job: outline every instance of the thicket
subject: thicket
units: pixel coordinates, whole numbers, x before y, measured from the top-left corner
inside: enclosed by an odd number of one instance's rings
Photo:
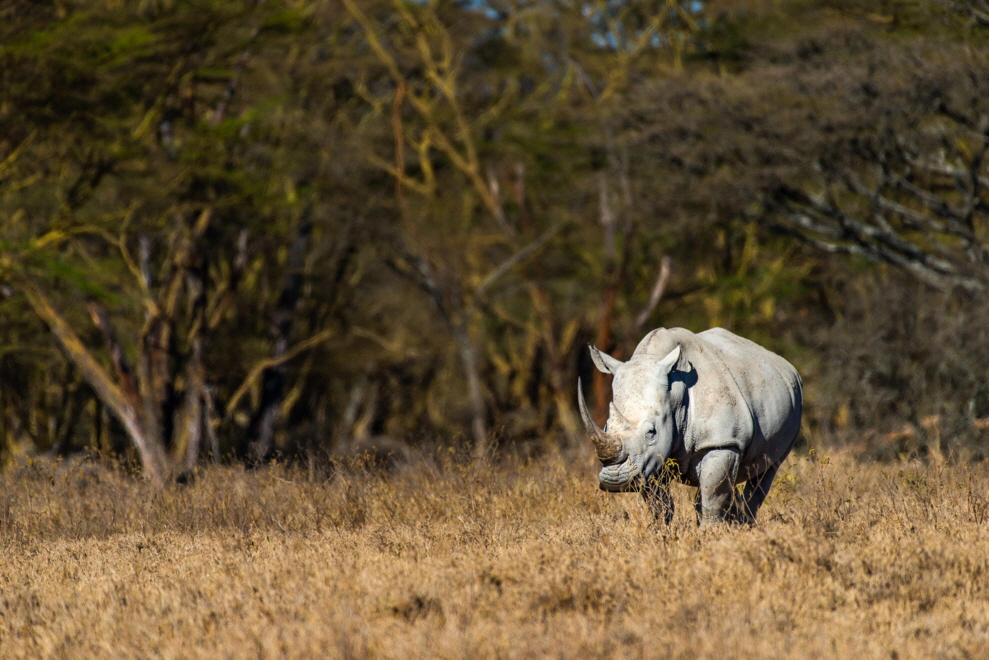
[[[989,143],[985,14],[978,3],[848,0],[841,2],[450,2],[158,0],[39,3],[14,0],[0,7],[0,445],[6,458],[22,453],[132,455],[152,480],[181,476],[206,457],[256,464],[279,454],[312,459],[374,447],[398,455],[406,446],[459,441],[480,457],[500,444],[525,453],[583,442],[573,415],[577,376],[592,382],[599,414],[608,397],[607,382],[592,375],[585,344],[626,355],[651,326],[728,327],[788,357],[805,377],[810,442],[856,442],[875,455],[984,453],[989,430],[986,153]]]

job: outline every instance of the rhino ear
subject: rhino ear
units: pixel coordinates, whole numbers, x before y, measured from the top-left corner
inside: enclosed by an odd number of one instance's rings
[[[687,358],[679,343],[674,349],[658,362],[658,376],[661,388],[666,389],[672,388],[672,371],[683,372],[674,379],[676,380],[682,380],[684,375],[693,371],[693,366]]]
[[[597,368],[604,373],[615,374],[624,363],[600,351],[595,347],[589,344],[589,348],[592,360]]]
[[[682,350],[679,344],[658,362],[658,366],[660,373],[663,377],[667,377],[676,367],[682,370],[689,369],[689,362],[682,355]]]

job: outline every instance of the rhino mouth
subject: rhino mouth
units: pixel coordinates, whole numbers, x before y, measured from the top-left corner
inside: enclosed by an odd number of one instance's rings
[[[599,483],[600,489],[609,492],[630,492],[639,490],[641,482],[641,469],[630,460],[627,459],[619,464],[606,466],[602,468],[599,474]]]

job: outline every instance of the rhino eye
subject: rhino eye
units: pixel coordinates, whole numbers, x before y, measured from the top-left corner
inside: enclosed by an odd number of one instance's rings
[[[645,433],[647,439],[651,439],[655,437],[656,435],[656,431],[655,427],[653,427],[648,430],[647,429],[646,434]]]

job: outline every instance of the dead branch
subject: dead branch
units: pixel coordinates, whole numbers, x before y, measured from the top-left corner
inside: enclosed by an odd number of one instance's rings
[[[562,229],[567,225],[569,221],[562,221],[553,226],[534,241],[523,247],[500,264],[484,279],[475,292],[474,296],[475,300],[479,300],[486,296],[487,291],[495,282],[512,268],[540,249]]]
[[[777,193],[777,199],[771,205],[776,214],[791,221],[790,231],[810,244],[827,251],[861,255],[899,267],[932,286],[944,290],[957,286],[973,292],[983,291],[986,283],[977,276],[967,273],[956,260],[936,256],[926,248],[903,236],[878,212],[871,214],[871,223],[854,218],[843,212],[830,198],[822,199],[797,189],[784,186]],[[881,196],[849,178],[845,181],[853,192],[868,194],[879,211],[887,208],[895,212],[904,210],[882,201]]]
[[[122,391],[129,400],[131,406],[136,410],[139,406],[140,397],[133,370],[127,357],[117,338],[116,333],[103,307],[95,299],[91,299],[86,302],[93,324],[99,329],[104,339],[105,346],[118,377]]]
[[[493,203],[494,216],[497,223],[505,235],[510,238],[514,237],[515,231],[508,222],[504,210],[500,184],[495,169],[489,164],[487,170],[488,187]]]
[[[265,369],[281,365],[293,359],[303,352],[310,349],[331,338],[336,332],[331,329],[327,329],[300,342],[277,357],[267,358],[255,364],[227,402],[226,407],[225,419],[229,419],[232,415],[240,401],[250,388],[260,377]]]
[[[651,291],[649,299],[647,304],[636,318],[633,327],[632,335],[638,337],[660,301],[664,293],[670,277],[672,269],[672,261],[669,256],[664,256],[661,261],[660,270],[656,281]]]

